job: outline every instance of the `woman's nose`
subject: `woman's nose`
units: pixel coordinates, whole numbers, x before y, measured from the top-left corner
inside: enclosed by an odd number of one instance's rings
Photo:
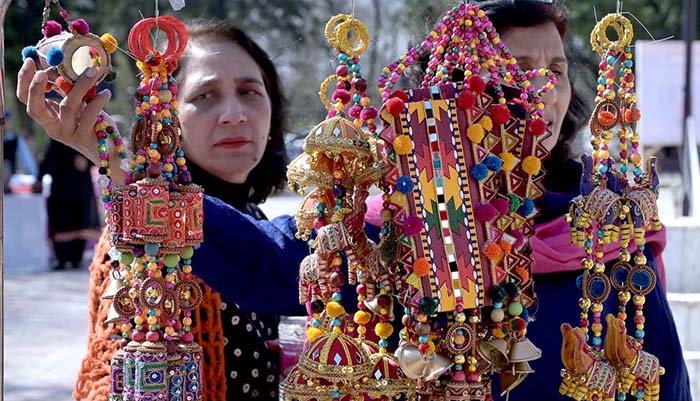
[[[224,125],[235,125],[246,121],[247,117],[242,104],[235,96],[226,96],[220,105],[221,107],[221,111],[219,115],[219,124]]]

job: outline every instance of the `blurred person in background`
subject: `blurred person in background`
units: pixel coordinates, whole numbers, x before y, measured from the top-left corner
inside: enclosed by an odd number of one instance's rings
[[[25,138],[21,135],[19,135],[11,129],[11,113],[8,109],[4,115],[7,129],[4,134],[3,139],[3,183],[5,193],[10,193],[10,180],[14,174],[21,172],[35,177],[37,173],[37,165],[30,148]]]

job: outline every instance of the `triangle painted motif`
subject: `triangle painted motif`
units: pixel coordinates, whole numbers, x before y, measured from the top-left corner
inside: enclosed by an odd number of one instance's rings
[[[476,163],[481,162],[490,154],[489,150],[488,150],[481,146],[477,144],[474,145],[476,152],[477,158],[478,160],[474,162]]]
[[[501,231],[505,231],[507,230],[509,225],[513,222],[513,218],[507,215],[501,215],[496,221],[496,225]]]
[[[499,143],[500,139],[496,136],[490,133],[483,139],[483,144],[490,150]]]
[[[504,150],[504,152],[509,152],[512,148],[518,144],[518,138],[506,132],[504,132],[503,139],[503,143],[502,143]]]
[[[507,274],[504,269],[500,267],[496,267],[494,270],[495,274],[495,277],[491,278],[495,281],[495,284],[501,284],[507,276]]]

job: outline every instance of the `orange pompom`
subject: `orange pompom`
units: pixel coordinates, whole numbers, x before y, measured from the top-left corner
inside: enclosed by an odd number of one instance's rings
[[[540,171],[541,167],[541,163],[540,159],[535,156],[528,156],[522,161],[521,165],[522,169],[526,174],[531,175],[535,175]]]
[[[597,117],[600,123],[605,126],[609,126],[613,125],[616,121],[617,115],[609,111],[605,110],[601,110],[600,112],[599,110]]]
[[[517,267],[519,268],[514,269],[515,274],[519,277],[522,283],[525,283],[529,281],[530,277],[530,273],[525,269],[521,267]]]
[[[483,249],[483,254],[489,259],[495,261],[500,259],[503,255],[503,250],[498,244],[491,242],[487,244],[486,244]]]
[[[626,109],[624,113],[624,116],[625,122],[631,123],[632,121],[632,109]],[[639,121],[641,118],[641,113],[640,109],[634,109],[634,121]]]
[[[414,261],[413,268],[413,272],[419,277],[423,277],[429,274],[431,267],[429,260],[425,256]]]
[[[394,116],[398,116],[399,115],[404,111],[405,107],[405,103],[402,99],[398,97],[393,97],[395,98],[390,98],[386,103],[387,110]]]
[[[498,241],[499,248],[500,247],[506,255],[511,253],[512,244],[509,242],[503,239],[502,239]]]
[[[62,76],[58,76],[55,81],[55,85],[63,92],[67,95],[71,90],[73,85],[67,80]]]
[[[491,118],[489,116],[485,115],[479,120],[479,123],[485,130],[490,131],[492,130],[493,126],[493,122]]]
[[[394,140],[393,145],[395,152],[399,155],[405,155],[411,152],[413,148],[412,143],[408,135],[398,135]]]

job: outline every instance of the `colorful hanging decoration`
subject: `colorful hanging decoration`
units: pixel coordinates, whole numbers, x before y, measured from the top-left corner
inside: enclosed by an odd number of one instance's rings
[[[366,82],[360,75],[359,56],[370,41],[365,25],[348,15],[334,16],[326,26],[326,37],[339,54],[337,72],[322,83],[321,99],[329,110],[328,119],[312,129],[305,143],[305,152],[291,163],[287,172],[291,189],[301,192],[313,185],[296,216],[299,239],[311,240],[315,250],[300,266],[300,303],[308,303],[311,313],[305,350],[283,384],[286,400],[334,399],[381,399],[418,394],[419,399],[490,400],[491,386],[487,373],[498,372],[502,375],[502,393],[508,393],[532,371],[527,362],[540,357],[541,352],[524,336],[529,319],[527,309],[535,303],[527,241],[533,233],[534,200],[542,194],[541,158],[548,155],[541,142],[547,135],[541,96],[557,82],[550,70],[520,71],[483,12],[475,6],[464,4],[451,9],[426,40],[383,70],[379,85],[384,105],[380,113],[370,105]],[[383,193],[381,244],[375,245],[364,234],[364,204],[370,184],[380,182]],[[392,90],[402,72],[422,56],[430,56],[423,87],[404,92]],[[405,305],[400,345],[394,355],[387,353],[395,298]],[[347,282],[357,288],[359,310],[350,318],[341,303],[340,288]],[[537,91],[529,80],[539,76],[549,82]],[[455,71],[464,71],[465,81],[451,81]],[[368,340],[368,330],[373,324],[378,343]],[[329,101],[326,92],[333,82],[336,87]],[[347,277],[342,269],[344,256],[348,260]],[[381,132],[375,119],[382,119]]]
[[[544,175],[540,160],[549,155],[541,142],[549,135],[543,117],[542,95],[557,83],[554,74],[547,70],[521,71],[483,11],[473,4],[460,4],[449,11],[424,41],[384,69],[378,83],[384,104],[380,115],[384,124],[377,146],[390,168],[383,183],[382,238],[380,245],[387,269],[400,272],[399,298],[406,309],[397,354],[399,364],[407,376],[418,381],[421,399],[490,400],[490,372],[501,374],[501,394],[507,394],[533,371],[527,363],[540,357],[542,352],[527,339],[528,308],[535,304],[528,239],[534,234],[533,219],[537,213],[533,201],[544,193],[540,182]],[[424,57],[428,62],[421,88],[404,91],[395,88],[403,71]],[[537,91],[531,80],[538,77],[548,83]]]
[[[322,83],[319,95],[328,112],[327,119],[312,129],[305,140],[304,153],[292,162],[288,169],[290,189],[303,193],[308,186],[315,187],[305,199],[296,217],[299,238],[309,240],[315,229],[315,238],[311,239],[314,252],[303,260],[300,268],[299,303],[309,303],[311,314],[306,336],[307,343],[298,363],[287,376],[283,384],[285,399],[301,401],[319,399],[348,400],[354,396],[372,399],[386,399],[412,393],[411,382],[399,368],[396,358],[387,352],[388,340],[393,331],[392,320],[394,272],[386,270],[380,262],[379,247],[366,236],[364,229],[365,202],[371,185],[377,183],[386,172],[383,162],[376,152],[378,110],[371,105],[367,92],[368,85],[360,70],[360,56],[368,48],[370,37],[365,24],[349,15],[341,14],[329,19],[325,32],[329,43],[337,53],[338,66],[334,74]],[[349,315],[342,304],[341,289],[347,283],[356,287],[358,311]],[[371,321],[378,340],[376,344],[365,337]],[[327,94],[329,87],[334,87],[330,100]],[[347,272],[343,268],[343,258],[347,259]]]
[[[574,328],[567,324],[562,325],[563,340],[562,355],[564,367],[560,392],[577,400],[625,400],[628,393],[638,400],[659,400],[659,377],[664,371],[657,358],[643,350],[645,322],[643,311],[645,296],[654,289],[657,279],[644,254],[646,230],[661,230],[656,202],[659,184],[654,158],[648,159],[646,169],[642,169],[642,157],[639,150],[640,138],[636,128],[641,115],[634,89],[633,59],[630,47],[633,36],[632,23],[619,12],[604,17],[595,27],[591,35],[592,48],[600,57],[596,104],[590,122],[592,153],[582,157],[584,169],[581,184],[581,195],[573,200],[567,217],[571,228],[571,241],[585,249],[580,284],[582,290],[580,324]],[[619,259],[607,274],[603,258],[604,244],[620,243]],[[607,315],[607,331],[603,340],[603,304],[613,290],[617,291],[618,307],[616,313]],[[630,299],[634,306],[634,337],[627,335],[625,323]],[[615,158],[608,147],[616,136],[619,144],[619,158]],[[615,41],[608,36],[609,31],[616,32]],[[630,252],[632,240],[635,248]],[[589,321],[591,311],[593,319]]]
[[[105,297],[114,300],[108,321],[118,323],[122,333],[122,347],[111,361],[111,377],[110,400],[202,400],[201,365],[201,348],[193,341],[191,311],[199,305],[203,293],[192,277],[191,259],[196,245],[202,242],[203,189],[192,184],[181,147],[181,131],[178,119],[177,86],[172,74],[187,44],[187,33],[183,24],[174,17],[165,17],[143,19],[134,26],[129,36],[129,47],[141,72],[141,83],[136,92],[136,114],[129,152],[117,129],[103,113],[98,116],[94,128],[98,146],[101,195],[105,206],[112,248],[109,253],[113,266],[112,282]],[[31,57],[50,76],[47,88],[65,96],[86,69],[92,67],[98,73],[97,82],[114,77],[109,55],[117,49],[117,40],[109,34],[98,37],[89,32],[89,25],[82,19],[72,20],[57,0],[46,0],[42,25],[45,37],[35,46],[24,48],[23,58]],[[125,186],[111,183],[110,151],[118,154],[121,161],[119,168],[125,171]],[[150,32],[157,27],[165,33],[169,44],[164,52],[155,50],[150,41]],[[70,29],[64,32],[59,22],[48,19],[53,2]],[[96,86],[84,98],[88,102],[96,95]]]

